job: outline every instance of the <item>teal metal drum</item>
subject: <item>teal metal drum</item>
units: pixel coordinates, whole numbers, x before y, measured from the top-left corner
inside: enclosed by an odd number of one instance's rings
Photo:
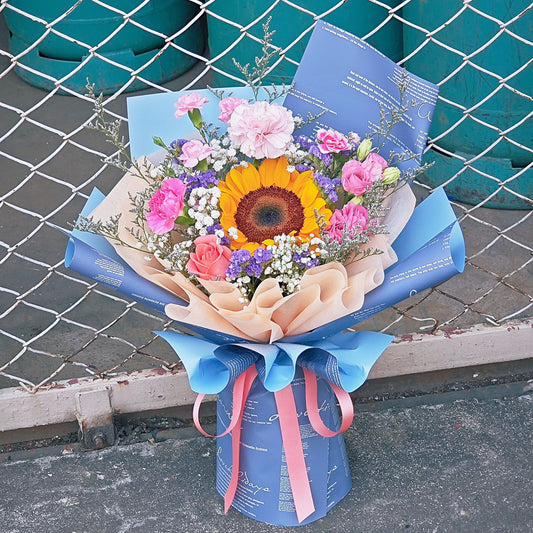
[[[10,33],[10,50],[13,55],[22,54],[15,69],[17,75],[32,85],[48,90],[55,88],[55,80],[68,76],[61,85],[77,92],[84,92],[88,78],[98,92],[111,93],[120,88],[131,79],[130,69],[134,71],[149,63],[138,75],[151,83],[162,83],[178,76],[190,68],[196,61],[194,57],[170,46],[159,55],[165,43],[164,38],[124,20],[124,15],[88,0],[83,0],[77,7],[75,0],[55,0],[50,2],[38,0],[11,0],[10,4],[33,18],[10,9],[4,9],[6,23]],[[184,27],[198,15],[198,7],[186,0],[153,0],[131,15],[131,20],[162,35],[171,36]],[[172,42],[193,53],[201,53],[205,45],[205,32],[200,19]],[[108,5],[128,14],[141,4],[141,0],[115,0]],[[140,80],[136,80],[127,87],[127,91],[137,90],[148,86]],[[88,47],[97,47],[95,56],[90,57]],[[57,20],[49,30],[45,25]]]
[[[277,84],[285,83],[290,84],[311,33],[310,26],[314,23],[312,15],[307,12],[322,13],[339,3],[338,0],[301,0],[295,3],[305,11],[301,11],[281,1],[273,9],[271,0],[214,0],[208,7],[208,11],[217,15],[208,14],[208,40],[214,67],[237,77],[243,78],[233,62],[233,58],[242,65],[249,64],[254,67],[254,58],[261,56],[261,44],[246,35],[242,38],[240,29],[221,19],[225,19],[244,26],[252,25],[246,31],[258,39],[263,38],[263,25],[271,16],[270,31],[274,30],[273,45],[282,48],[290,47],[285,58],[279,63],[268,77],[266,82]],[[388,10],[367,0],[348,0],[345,4],[326,16],[324,20],[362,38],[382,24],[381,28],[370,36],[367,41],[393,60],[398,61],[402,56],[402,23],[390,16]],[[233,86],[239,84],[235,80],[215,70],[213,84],[217,87]],[[399,0],[393,0],[388,4],[394,6],[399,5]]]
[[[426,33],[408,25],[404,27],[404,56],[417,52],[406,62],[408,70],[440,85],[440,98],[434,114],[430,136],[442,150],[430,150],[424,160],[436,162],[421,180],[433,187],[444,184],[449,195],[460,201],[473,204],[483,203],[485,207],[516,209],[531,209],[533,193],[533,99],[531,90],[533,86],[533,48],[531,44],[533,13],[529,0],[476,0],[464,5],[462,1],[430,2],[423,0],[412,0],[402,8],[405,19],[433,33],[431,40],[426,41]],[[499,20],[506,26],[500,27]]]

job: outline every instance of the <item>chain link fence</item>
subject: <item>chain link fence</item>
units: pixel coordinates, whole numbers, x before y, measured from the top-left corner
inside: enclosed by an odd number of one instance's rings
[[[440,94],[425,158],[436,165],[413,187],[419,200],[437,186],[445,185],[466,237],[467,263],[464,274],[417,295],[363,323],[362,328],[380,330],[399,336],[421,331],[458,330],[478,324],[505,325],[509,320],[533,317],[533,210],[533,126],[532,3],[515,0],[474,0],[435,2],[416,0],[279,1],[191,0],[66,0],[51,2],[0,0],[0,48],[0,387],[18,387],[34,392],[58,381],[90,376],[102,378],[133,370],[156,368],[176,369],[180,362],[152,332],[172,325],[140,306],[65,269],[63,257],[69,230],[94,186],[107,193],[119,177],[117,170],[102,162],[114,149],[86,126],[95,116],[84,87],[88,77],[105,96],[105,109],[110,119],[122,119],[127,139],[126,96],[131,90],[137,94],[239,84],[240,78],[230,58],[250,62],[259,49],[263,23],[270,17],[277,52],[269,80],[290,82],[315,21],[320,17],[359,35],[411,71],[440,85]]]

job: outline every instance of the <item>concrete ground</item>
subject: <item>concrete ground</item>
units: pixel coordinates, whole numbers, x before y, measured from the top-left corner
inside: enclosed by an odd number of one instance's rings
[[[533,382],[524,381],[475,389],[357,405],[354,424],[345,434],[353,481],[353,489],[325,518],[297,529],[302,532],[359,532],[386,533],[400,531],[443,533],[521,533],[533,530],[533,448],[530,443],[533,427]],[[3,533],[78,533],[151,531],[158,533],[174,531],[183,533],[248,532],[267,533],[285,529],[257,522],[232,509],[224,516],[222,499],[215,490],[215,441],[201,436],[192,427],[155,433],[150,440],[83,453],[71,445],[0,454],[0,512]]]

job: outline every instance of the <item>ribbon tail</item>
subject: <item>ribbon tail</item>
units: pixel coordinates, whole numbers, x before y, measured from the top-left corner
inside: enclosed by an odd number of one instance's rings
[[[229,484],[224,497],[224,512],[227,513],[233,502],[236,492],[238,484],[240,456],[240,442],[242,415],[244,411],[246,400],[248,396],[252,385],[257,375],[257,370],[255,365],[251,365],[239,378],[243,375],[242,387],[234,387],[233,398],[233,417],[235,420],[235,424],[232,423],[232,472]],[[236,406],[238,406],[239,412],[236,414]]]
[[[306,406],[310,423],[315,431],[321,436],[330,438],[338,435],[346,431],[353,422],[354,414],[353,404],[349,393],[343,389],[333,384],[328,382],[333,391],[336,396],[341,412],[341,424],[339,430],[335,431],[328,428],[323,422],[318,409],[317,380],[316,375],[305,368],[303,370],[305,379],[306,399]]]
[[[296,407],[291,384],[274,393],[279,417],[283,447],[285,454],[290,483],[298,520],[300,523],[315,511],[303,450]]]

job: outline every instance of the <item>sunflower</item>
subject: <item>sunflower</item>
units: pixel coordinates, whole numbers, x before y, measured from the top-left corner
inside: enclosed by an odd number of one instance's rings
[[[274,237],[281,234],[298,236],[303,240],[309,240],[311,235],[320,236],[316,213],[327,223],[332,214],[313,179],[312,170],[301,172],[287,170],[288,163],[285,157],[275,159],[265,159],[258,168],[249,163],[246,167],[239,166],[231,170],[219,184],[221,217],[220,222],[226,233],[232,237],[231,248],[236,249],[245,248],[253,251],[261,245],[270,243]],[[236,228],[237,232],[230,233],[230,228]]]

